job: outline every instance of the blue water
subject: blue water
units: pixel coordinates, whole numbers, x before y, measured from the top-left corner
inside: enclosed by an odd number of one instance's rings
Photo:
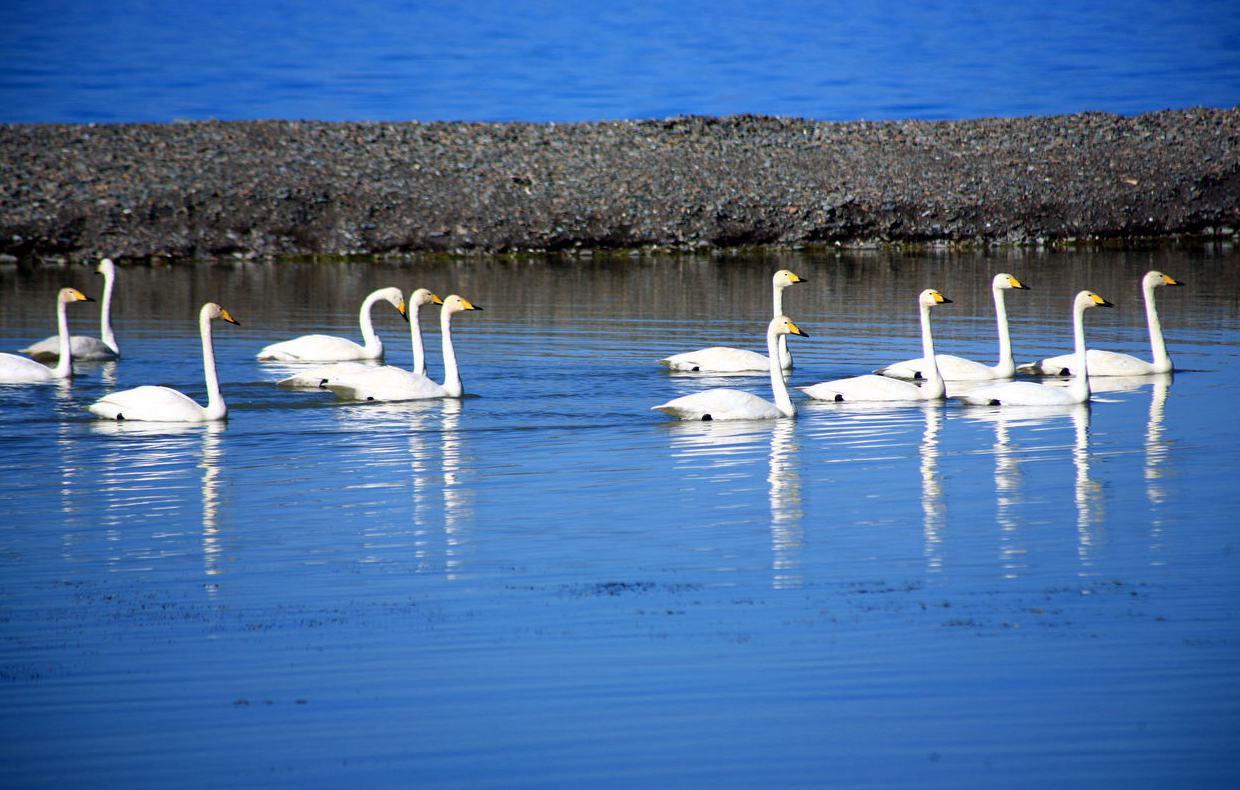
[[[1240,394],[1240,259],[1226,246],[1181,250],[916,256],[798,254],[545,261],[419,259],[365,264],[234,262],[122,268],[114,312],[123,360],[83,366],[71,387],[0,387],[0,784],[45,785],[790,786],[1235,786],[1240,735],[1240,495],[1233,483],[1240,433],[1232,408]],[[795,339],[793,385],[864,371],[917,352],[916,292],[931,284],[955,300],[934,315],[941,350],[991,360],[996,342],[987,282],[1005,269],[1034,287],[1007,298],[1018,360],[1067,347],[1069,295],[1090,286],[1117,304],[1088,315],[1091,343],[1141,354],[1149,351],[1136,279],[1154,267],[1187,282],[1158,296],[1177,372],[1171,379],[1100,383],[1091,408],[1042,415],[949,405],[875,410],[798,401],[798,419],[763,423],[674,423],[649,406],[722,381],[663,371],[655,358],[717,342],[754,347],[766,319],[771,271],[784,265],[807,277],[784,301],[810,339]],[[454,325],[468,398],[459,403],[339,404],[328,393],[283,391],[272,384],[285,370],[253,359],[262,344],[311,330],[356,335],[356,306],[367,291],[388,284],[463,293],[485,308]],[[243,324],[216,329],[228,423],[180,430],[95,422],[83,407],[107,391],[158,381],[203,396],[193,311],[205,298],[223,302]],[[72,283],[99,295],[87,267],[0,268],[0,348],[13,349],[47,334],[55,288]],[[409,364],[404,325],[390,309],[375,316],[393,364]],[[91,331],[95,305],[74,306],[74,329]],[[769,386],[762,376],[725,382],[762,394]],[[430,316],[422,319],[432,350],[439,340]]]
[[[568,121],[655,118],[684,114],[776,114],[827,120],[878,119],[941,119],[1105,111],[1127,114],[1200,105],[1231,106],[1240,103],[1240,5],[1231,0],[1099,2],[793,2],[585,3],[554,0],[543,2],[246,2],[170,3],[118,0],[109,3],[17,0],[0,6],[0,122],[113,122],[233,119]]]

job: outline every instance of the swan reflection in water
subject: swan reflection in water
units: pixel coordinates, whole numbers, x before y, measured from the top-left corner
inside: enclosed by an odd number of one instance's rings
[[[943,494],[942,479],[939,470],[939,435],[944,419],[943,406],[935,404],[924,404],[919,407],[924,411],[925,425],[920,444],[919,465],[922,486],[923,532],[924,554],[928,572],[942,572],[944,565],[942,549],[946,512]]]
[[[696,471],[702,479],[728,484],[751,478],[745,469],[761,458],[764,448],[767,464],[767,496],[770,513],[770,526],[772,585],[777,589],[802,587],[801,554],[803,545],[801,480],[795,419],[739,421],[676,422],[667,425],[677,466]]]
[[[107,501],[103,523],[109,527],[104,538],[118,544],[123,538],[121,526],[132,521],[133,491],[149,491],[143,509],[157,516],[157,527],[176,509],[185,505],[182,489],[172,483],[179,474],[178,467],[196,454],[199,487],[201,548],[205,588],[210,596],[218,592],[218,576],[223,573],[221,534],[219,521],[222,456],[222,437],[227,424],[222,421],[203,423],[163,423],[139,421],[90,421],[91,432],[115,436],[117,452],[110,455],[111,462],[103,474],[101,491]],[[145,559],[162,555],[154,546],[142,547],[135,556]],[[109,558],[109,564],[120,567],[126,559],[124,552],[118,551]],[[155,540],[171,536],[162,533],[154,535]]]

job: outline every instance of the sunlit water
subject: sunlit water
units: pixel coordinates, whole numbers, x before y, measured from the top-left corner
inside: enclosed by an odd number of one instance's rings
[[[361,784],[370,781],[423,785],[929,785],[1234,784],[1240,724],[1240,557],[1237,553],[1240,367],[1240,258],[1230,249],[909,257],[796,254],[560,262],[485,260],[361,264],[235,263],[121,269],[114,318],[124,357],[118,364],[82,364],[72,386],[0,386],[0,781],[9,785]],[[648,407],[720,383],[770,395],[765,378],[670,375],[653,362],[667,353],[720,343],[760,348],[772,271],[784,265],[810,279],[786,293],[785,307],[812,338],[792,338],[798,385],[863,371],[917,354],[916,292],[933,285],[956,301],[934,312],[939,349],[993,361],[995,345],[988,279],[1009,270],[1034,288],[1007,294],[1018,361],[1068,349],[1070,294],[1089,286],[1118,305],[1086,316],[1091,344],[1148,355],[1137,278],[1156,267],[1188,283],[1158,292],[1177,375],[1114,383],[1090,407],[1043,414],[950,406],[871,409],[804,402],[796,421],[678,424]],[[459,403],[338,404],[330,393],[281,391],[272,383],[289,369],[253,360],[264,343],[315,330],[357,336],[356,308],[367,291],[387,285],[462,293],[485,309],[456,317],[454,330],[469,397]],[[194,314],[204,300],[222,302],[243,324],[215,330],[228,423],[178,429],[95,422],[83,408],[106,391],[158,382],[204,397]],[[0,343],[9,351],[50,333],[55,288],[72,283],[99,297],[100,282],[87,267],[22,271],[0,268]],[[393,364],[410,362],[405,324],[389,307],[375,312]],[[96,305],[69,307],[75,332],[97,332]],[[434,319],[423,316],[433,377],[441,374]]]

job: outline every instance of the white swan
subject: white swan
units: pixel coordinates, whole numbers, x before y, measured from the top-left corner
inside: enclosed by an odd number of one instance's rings
[[[440,321],[444,364],[444,383],[438,384],[422,373],[416,373],[393,366],[371,367],[328,379],[324,386],[333,391],[341,400],[392,401],[440,398],[461,398],[464,392],[451,335],[451,316],[457,312],[483,310],[455,293],[442,301]]]
[[[1163,286],[1182,286],[1182,282],[1158,271],[1149,271],[1142,278],[1142,289],[1153,360],[1149,362],[1131,355],[1090,348],[1087,352],[1089,376],[1125,376],[1159,374],[1173,371],[1173,362],[1167,351],[1155,302],[1154,289]],[[1073,365],[1076,357],[1075,353],[1058,356],[1019,366],[1018,372],[1033,375],[1070,375],[1074,373]]]
[[[73,374],[72,366],[73,356],[67,321],[66,306],[70,302],[94,300],[76,289],[67,287],[59,290],[57,294],[56,307],[58,330],[57,340],[59,361],[55,368],[49,368],[41,363],[16,354],[0,353],[0,383],[50,383],[71,378]]]
[[[389,287],[377,290],[368,295],[362,304],[359,314],[359,322],[364,341],[364,346],[342,337],[318,334],[306,335],[266,346],[257,355],[257,359],[265,361],[310,362],[327,362],[351,360],[380,359],[383,355],[383,345],[373,328],[371,307],[381,299],[391,303],[403,317],[407,317],[403,295],[398,288]]]
[[[210,302],[203,305],[199,314],[199,325],[204,373],[208,396],[208,405],[203,407],[179,391],[163,386],[141,386],[107,395],[89,406],[88,411],[103,419],[161,422],[206,422],[225,419],[227,410],[219,386],[213,349],[211,321],[216,318],[235,324],[239,324],[225,308]]]
[[[1004,296],[1004,291],[1011,289],[1028,289],[1029,287],[1010,274],[1000,272],[992,280],[992,292],[996,315],[999,343],[999,359],[997,364],[992,366],[958,356],[945,354],[936,354],[936,361],[941,377],[948,381],[978,381],[1012,378],[1016,370],[1013,358],[1009,328]],[[895,378],[916,380],[925,378],[923,370],[925,363],[923,357],[890,365],[874,372],[878,374]]]
[[[796,410],[791,401],[778,360],[779,338],[792,334],[804,337],[809,336],[786,316],[780,315],[770,320],[767,331],[768,365],[774,404],[745,391],[723,388],[712,389],[680,397],[651,408],[684,420],[756,420],[795,416]]]
[[[935,289],[926,289],[918,295],[923,351],[923,359],[932,361],[927,370],[924,384],[920,386],[910,382],[874,374],[869,374],[825,382],[800,388],[805,393],[813,399],[840,402],[880,402],[940,400],[945,396],[945,385],[937,367],[930,322],[930,309],[935,306],[952,302]]]
[[[95,271],[104,277],[104,287],[101,305],[100,332],[101,337],[73,335],[70,339],[72,357],[78,361],[106,361],[118,359],[121,354],[110,323],[110,309],[116,274],[115,265],[111,259],[105,257],[97,265]],[[18,351],[38,361],[52,361],[57,359],[60,353],[59,337],[51,336]]]
[[[658,361],[673,371],[715,373],[734,373],[764,371],[768,368],[768,357],[752,351],[728,347],[711,347],[673,355]],[[783,316],[782,295],[784,290],[793,284],[805,282],[805,279],[786,269],[782,269],[773,274],[773,317]],[[778,352],[781,368],[787,370],[793,367],[792,359],[787,347],[786,336],[781,335],[779,339]]]
[[[1053,406],[1086,403],[1090,398],[1089,371],[1084,332],[1084,311],[1096,307],[1113,307],[1112,303],[1095,293],[1085,290],[1077,294],[1073,302],[1073,319],[1075,359],[1071,364],[1074,374],[1068,387],[1060,387],[1025,381],[1013,381],[977,387],[951,397],[971,405],[1010,406]]]
[[[289,388],[325,388],[328,380],[343,377],[361,371],[374,370],[376,366],[361,362],[350,362],[346,361],[313,368],[276,381],[278,386]],[[419,307],[428,304],[443,304],[443,300],[428,289],[420,288],[411,293],[408,303],[408,318],[411,333],[413,352],[413,371],[426,375],[425,352],[419,322]]]

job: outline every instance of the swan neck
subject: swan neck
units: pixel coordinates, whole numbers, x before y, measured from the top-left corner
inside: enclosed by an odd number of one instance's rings
[[[993,287],[993,293],[999,342],[999,358],[996,370],[1005,377],[1011,377],[1015,372],[1015,366],[1012,349],[1004,291],[1001,287]]]
[[[206,409],[206,418],[210,420],[222,418],[226,413],[226,408],[219,385],[213,348],[211,319],[205,311],[200,316],[200,333],[202,348],[203,367],[208,397],[208,401]]]
[[[460,376],[451,335],[451,311],[441,310],[441,324],[442,352],[444,360],[444,381],[442,386],[446,390],[449,397],[460,397],[463,393],[463,386]]]
[[[110,319],[110,313],[115,277],[113,270],[109,268],[105,270],[104,277],[105,281],[101,307],[100,327],[101,339],[106,346],[114,353],[119,355],[119,348],[114,335]]]
[[[775,407],[786,417],[795,416],[796,410],[790,398],[784,377],[782,368],[778,360],[778,341],[785,336],[777,335],[773,327],[768,330],[767,342],[770,377]]]
[[[920,305],[920,321],[922,338],[923,354],[928,370],[928,374],[922,388],[923,398],[928,399],[939,399],[945,395],[945,385],[938,369],[931,329],[930,309],[929,305]]]
[[[54,375],[58,378],[70,378],[72,374],[71,343],[67,321],[67,303],[62,299],[58,299],[57,308],[58,341],[59,347],[59,360],[54,370]]]
[[[792,358],[788,347],[786,335],[779,335],[777,345],[779,362],[782,369],[787,369],[792,367]],[[773,318],[783,315],[782,298],[784,287],[777,285],[773,289]]]
[[[1171,359],[1167,351],[1159,317],[1156,307],[1154,288],[1150,283],[1143,283],[1143,293],[1147,324],[1150,340],[1154,367],[1156,372],[1166,372],[1172,369]]]
[[[373,306],[381,297],[377,294],[371,293],[363,302],[359,312],[359,323],[363,339],[364,348],[370,353],[376,355],[382,350],[382,343],[375,332],[371,315]]]
[[[1084,329],[1084,314],[1086,307],[1082,304],[1074,307],[1073,319],[1075,364],[1072,369],[1073,377],[1068,388],[1079,402],[1089,401],[1090,389],[1087,363],[1088,357]]]
[[[424,345],[419,322],[419,305],[415,303],[410,305],[408,312],[413,357],[412,370],[414,374],[425,376],[427,372]]]

